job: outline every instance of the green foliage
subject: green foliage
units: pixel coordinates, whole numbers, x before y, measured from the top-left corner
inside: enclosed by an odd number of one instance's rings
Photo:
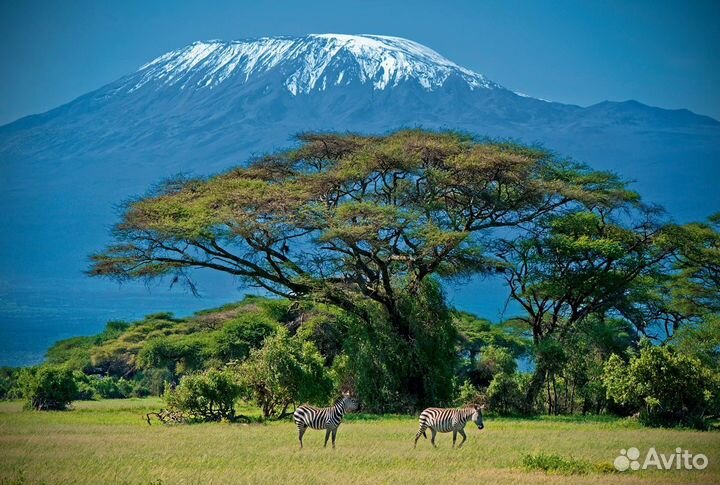
[[[483,381],[491,381],[493,377],[500,373],[511,375],[517,370],[517,363],[515,358],[509,350],[505,348],[490,345],[483,348],[481,352],[477,365],[478,374]]]
[[[682,354],[694,356],[699,359],[705,366],[715,369],[720,369],[720,315],[712,314],[707,314],[701,321],[694,325],[681,328],[674,336],[671,342]]]
[[[500,372],[495,374],[486,392],[488,409],[493,411],[501,415],[518,414],[522,413],[524,402],[524,397],[521,387],[522,375],[515,373]]]
[[[483,401],[483,397],[479,390],[468,380],[465,380],[460,386],[457,391],[457,396],[455,400],[455,406],[464,406],[469,404],[480,403]]]
[[[114,232],[116,243],[92,257],[91,275],[123,279],[179,278],[193,287],[190,270],[203,268],[228,273],[250,285],[259,286],[290,299],[303,299],[330,305],[354,315],[371,328],[368,333],[400,341],[381,348],[392,353],[385,362],[374,362],[368,374],[394,376],[386,389],[379,389],[380,402],[407,401],[413,405],[448,402],[452,396],[454,330],[440,292],[427,292],[433,278],[457,278],[504,268],[489,252],[484,240],[501,227],[509,234],[572,205],[604,206],[638,199],[615,175],[560,159],[543,150],[504,141],[478,140],[462,133],[402,130],[383,136],[317,133],[301,134],[297,149],[266,156],[214,177],[171,181],[145,198],[130,203]],[[572,245],[572,238],[557,238],[555,248],[598,252],[611,256],[626,248],[601,236]],[[316,324],[312,337],[329,361],[341,351],[334,328]],[[165,341],[150,365],[165,365],[164,360],[188,357],[184,349]],[[558,232],[576,232],[575,226],[590,227],[592,223],[580,217],[553,222]],[[128,349],[130,368],[135,349]],[[385,323],[370,321],[379,316]]]
[[[215,334],[215,343],[213,351],[213,355],[222,362],[227,362],[231,360],[240,360],[244,359],[248,356],[251,349],[259,347],[266,337],[274,333],[277,327],[277,323],[268,317],[263,315],[255,315],[247,313],[240,315],[234,319],[224,324],[222,328]]]
[[[344,344],[346,333],[345,321],[341,312],[326,305],[313,305],[313,307],[303,309],[303,313],[298,319],[299,326],[296,333],[298,338],[312,342],[325,358],[326,364],[332,364],[335,358],[343,352]]]
[[[21,371],[18,378],[18,383],[28,408],[38,410],[64,410],[74,400],[78,398],[78,387],[71,369],[48,365],[44,365],[34,368],[26,368]]]
[[[94,376],[90,382],[97,395],[102,398],[118,398],[143,397],[150,394],[150,390],[144,387],[139,381],[131,380],[127,380],[123,378],[115,378],[110,376],[102,377],[98,377]]]
[[[21,369],[8,367],[0,367],[0,400],[16,399],[22,396],[18,385],[18,379]]]
[[[332,389],[332,383],[322,357],[312,343],[291,337],[285,329],[281,328],[275,335],[266,338],[262,347],[251,350],[249,358],[237,367],[238,378],[246,397],[259,405],[265,418],[282,416],[290,405],[306,402],[321,404],[326,402]]]
[[[190,421],[211,421],[232,420],[235,416],[235,403],[242,393],[242,387],[237,383],[235,374],[228,370],[211,369],[201,373],[184,376],[176,388],[167,390],[164,397],[169,407],[186,415]]]
[[[155,337],[148,340],[139,352],[137,357],[138,367],[143,368],[166,368],[177,374],[185,374],[202,369],[204,364],[211,356],[213,351],[212,347],[214,343],[212,338],[204,333],[187,335],[179,334]]]
[[[150,368],[139,372],[135,375],[133,380],[136,387],[135,395],[140,393],[138,392],[146,392],[150,395],[155,396],[159,396],[163,395],[166,389],[172,384],[174,376],[172,372],[167,369]]]
[[[372,412],[380,413],[393,411],[398,412],[414,408],[416,402],[408,402],[407,397],[401,394],[401,381],[406,374],[407,358],[409,350],[396,336],[391,326],[379,312],[378,317],[368,323],[348,316],[348,335],[344,344],[346,355],[348,361],[344,367],[345,373],[341,376],[344,381],[354,383],[356,392],[363,403],[364,408]]]
[[[546,454],[541,452],[536,454],[526,454],[523,458],[523,466],[529,470],[541,470],[546,472],[573,475],[576,474],[586,474],[595,471],[600,471],[589,462],[583,460],[579,460],[571,457],[567,458],[554,454]]]
[[[720,403],[718,399],[720,388],[720,376],[717,371],[706,367],[695,357],[684,355],[670,346],[654,346],[645,341],[638,355],[632,355],[627,363],[615,354],[610,357],[605,365],[603,379],[608,398],[619,404],[640,412],[641,421],[651,425],[682,425],[703,428],[707,425],[705,417],[720,412]]]
[[[416,293],[402,296],[399,304],[401,314],[410,321],[410,357],[407,362],[408,377],[401,380],[413,386],[417,381],[421,386],[419,406],[442,405],[452,402],[454,390],[453,376],[457,365],[457,356],[454,347],[458,337],[439,281],[432,279],[425,279]],[[403,391],[408,394],[408,399],[414,392],[406,387]]]
[[[58,365],[65,365],[73,369],[81,371],[90,371],[92,367],[91,356],[91,349],[96,343],[96,337],[74,337],[68,339],[57,341],[47,352],[46,359],[49,364]]]
[[[348,330],[344,345],[353,374],[350,378],[364,407],[372,412],[409,412],[422,406],[439,405],[452,402],[454,394],[454,375],[457,359],[454,347],[457,340],[457,333],[445,303],[440,285],[433,280],[425,280],[414,295],[404,295],[400,298],[401,312],[409,325],[404,329],[410,339],[400,337],[398,328],[392,324],[381,308],[368,304],[366,312],[373,318],[361,319],[347,314],[343,324]]]

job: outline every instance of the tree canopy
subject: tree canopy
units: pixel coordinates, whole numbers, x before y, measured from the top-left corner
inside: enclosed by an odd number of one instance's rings
[[[208,268],[232,274],[249,284],[292,299],[309,295],[361,314],[363,301],[371,299],[384,307],[402,335],[410,330],[398,310],[398,293],[418,291],[419,283],[430,275],[455,276],[491,270],[495,264],[483,249],[482,238],[489,230],[527,223],[575,201],[598,204],[634,197],[614,175],[556,159],[548,152],[511,143],[479,140],[459,133],[406,130],[383,136],[311,133],[299,135],[300,147],[254,160],[250,164],[207,179],[177,179],[164,184],[152,194],[129,204],[114,232],[116,243],[93,256],[90,274],[121,279],[170,276],[191,283],[189,268]]]
[[[208,269],[231,274],[244,284],[281,297],[289,310],[280,325],[314,339],[327,366],[341,356],[334,370],[374,399],[377,410],[408,408],[452,401],[454,376],[467,378],[470,385],[493,385],[494,392],[524,393],[526,411],[537,407],[539,393],[546,384],[548,412],[572,411],[579,395],[583,411],[606,404],[598,385],[602,362],[621,347],[636,345],[640,333],[667,342],[686,324],[691,328],[680,335],[688,345],[707,333],[705,322],[717,322],[720,263],[719,215],[704,223],[678,225],[666,223],[660,211],[649,207],[613,173],[598,171],[540,149],[510,142],[475,138],[461,133],[403,130],[381,136],[323,133],[302,133],[295,148],[260,157],[227,172],[205,178],[177,178],[163,183],[146,196],[128,203],[113,233],[114,243],[93,256],[89,274],[118,280],[168,278],[186,283],[194,292],[193,269]],[[243,359],[276,330],[273,322],[242,321],[212,337],[158,336],[140,350],[134,342],[111,342],[106,348],[127,348],[129,367],[166,368],[181,373],[202,368],[208,360]],[[491,331],[447,307],[442,281],[490,273],[506,278],[510,299],[522,309],[519,315]],[[531,379],[517,379],[508,366],[501,372],[486,372],[488,355],[499,344],[511,359],[531,353],[536,365]],[[319,319],[292,316],[295,305],[323,308]],[[532,350],[524,337],[505,330],[520,325],[532,335]],[[708,345],[701,357],[703,362],[716,362],[716,350]],[[517,412],[519,400],[502,401],[506,412]],[[565,351],[572,346],[585,349],[584,359]],[[101,368],[103,360],[95,351],[91,364]],[[87,365],[88,351],[75,356]],[[456,352],[459,330],[463,351]],[[168,324],[152,321],[152,328]]]

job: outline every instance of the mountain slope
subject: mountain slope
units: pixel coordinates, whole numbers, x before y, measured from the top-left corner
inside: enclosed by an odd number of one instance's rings
[[[48,112],[24,118],[0,128],[0,203],[5,209],[0,216],[0,320],[27,327],[42,319],[66,325],[58,320],[57,301],[89,309],[76,324],[102,323],[110,313],[121,318],[127,311],[114,286],[82,277],[87,254],[105,244],[117,203],[142,193],[161,179],[183,171],[199,175],[217,172],[266,151],[289,147],[294,133],[307,130],[382,132],[403,126],[460,129],[482,136],[512,137],[528,143],[540,143],[558,152],[637,181],[635,186],[648,201],[661,203],[679,220],[700,219],[720,208],[720,199],[715,182],[720,174],[720,122],[685,110],[665,110],[633,102],[604,102],[585,108],[521,96],[415,42],[392,36],[321,34],[301,37],[276,37],[227,42],[198,42],[160,56],[121,79]],[[495,317],[501,296],[476,298],[471,289],[456,295],[457,302],[466,302],[476,312]],[[148,296],[141,287],[133,294],[140,307],[131,311],[145,313],[165,309],[166,287]],[[215,298],[233,291],[234,286],[225,281],[204,286]],[[0,324],[0,342],[10,342],[7,327]],[[205,304],[186,299],[182,307],[193,310]],[[14,344],[0,344],[0,354],[16,350]]]

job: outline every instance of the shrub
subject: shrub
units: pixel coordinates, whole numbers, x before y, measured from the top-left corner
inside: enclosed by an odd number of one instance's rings
[[[263,415],[265,418],[282,416],[290,404],[303,402],[326,403],[332,388],[332,381],[324,365],[324,360],[313,344],[290,337],[286,329],[281,328],[275,335],[267,338],[261,348],[251,351],[249,358],[238,367],[239,378],[247,397],[261,407]]]
[[[506,348],[490,345],[483,348],[478,359],[477,368],[475,378],[483,383],[483,387],[489,384],[498,373],[503,373],[509,375],[514,373],[517,368],[517,364],[514,355]]]
[[[415,292],[402,294],[399,299],[400,312],[409,323],[410,340],[399,338],[398,331],[389,319],[385,309],[370,303],[366,308],[369,318],[360,319],[348,314],[341,320],[348,332],[344,343],[344,352],[349,358],[349,363],[354,372],[356,390],[366,410],[375,413],[397,412],[402,413],[412,412],[418,408],[451,404],[455,395],[455,371],[458,361],[455,346],[458,336],[449,311],[445,304],[441,286],[437,281],[425,280]]]
[[[591,463],[573,458],[565,458],[558,455],[539,453],[537,454],[526,454],[523,458],[523,464],[526,469],[531,470],[541,470],[547,472],[551,472],[565,474],[586,474],[596,469]]]
[[[78,398],[78,387],[71,369],[46,365],[40,367],[22,370],[19,377],[18,382],[28,408],[39,410],[61,410],[66,409],[68,404]]]
[[[519,379],[519,375],[500,372],[495,375],[487,390],[487,401],[488,407],[499,414],[514,414],[522,412],[524,401],[524,396],[521,390]]]
[[[148,395],[159,396],[163,395],[167,387],[173,382],[174,376],[170,370],[161,368],[149,368],[138,373],[135,377],[137,382],[138,392],[145,393]]]
[[[639,354],[631,357],[627,364],[614,353],[604,366],[603,381],[608,397],[618,404],[640,412],[641,422],[650,425],[684,425],[699,428],[707,427],[706,416],[717,413],[720,407],[717,398],[720,387],[720,380],[717,373],[704,366],[697,358],[685,355],[668,346],[657,347],[644,340]]]
[[[92,384],[94,378],[93,376],[89,376],[78,370],[73,370],[73,379],[74,379],[78,389],[76,396],[76,400],[93,400],[99,397],[95,389]]]
[[[214,343],[209,335],[203,333],[187,335],[180,334],[154,337],[148,340],[139,352],[137,360],[140,368],[166,368],[177,374],[184,374],[202,369],[212,350]]]
[[[234,406],[241,393],[241,388],[238,384],[233,373],[228,370],[211,369],[202,373],[184,376],[177,387],[171,390],[167,390],[164,397],[169,407],[186,415],[190,421],[209,421],[232,420],[235,416]]]
[[[251,349],[261,346],[264,339],[275,331],[277,324],[269,318],[261,315],[243,314],[232,321],[225,324],[222,329],[218,331],[213,351],[216,356],[222,363],[237,359],[242,360],[248,356]]]
[[[466,379],[458,388],[456,394],[455,405],[459,406],[463,406],[472,403],[478,403],[483,400],[483,396],[481,392],[474,386],[470,380]]]
[[[111,376],[102,377],[96,376],[91,379],[90,384],[99,397],[107,399],[114,399],[134,397],[140,397],[147,394],[140,384],[133,381],[122,378],[115,378]]]
[[[0,400],[20,398],[20,391],[17,383],[20,369],[8,367],[0,367]]]

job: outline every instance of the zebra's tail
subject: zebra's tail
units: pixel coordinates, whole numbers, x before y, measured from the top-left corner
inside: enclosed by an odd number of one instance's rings
[[[414,442],[414,447],[416,447],[417,443],[418,440],[421,435],[426,439],[427,439],[426,432],[427,424],[421,421],[420,426],[420,427],[417,433],[416,434]]]

